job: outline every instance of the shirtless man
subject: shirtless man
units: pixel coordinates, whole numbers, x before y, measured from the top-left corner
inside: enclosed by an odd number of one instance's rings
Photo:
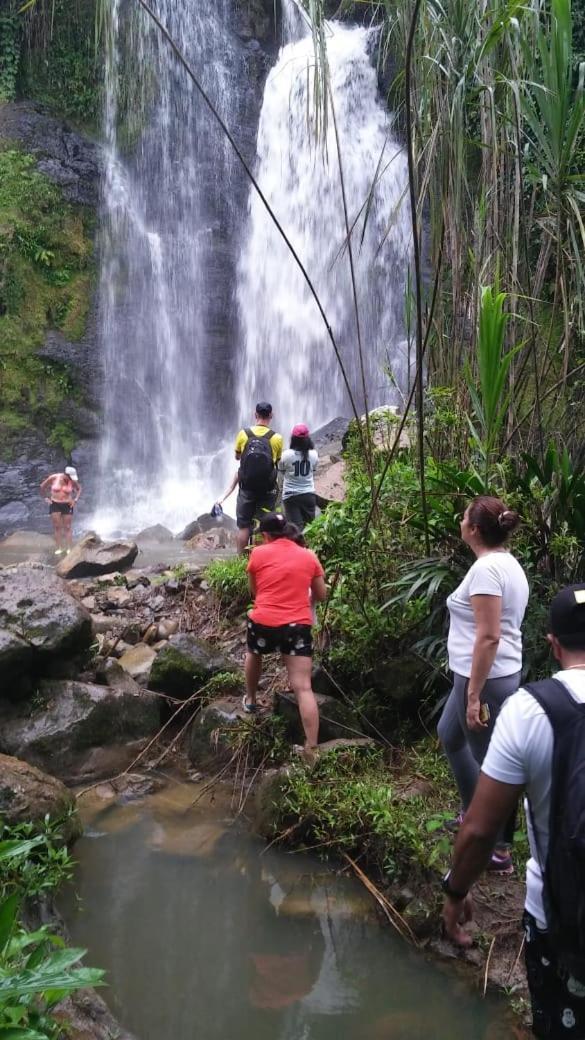
[[[49,506],[49,512],[51,516],[56,546],[55,555],[59,555],[70,551],[72,543],[72,527],[73,509],[81,494],[81,488],[76,469],[68,465],[63,473],[55,473],[48,476],[40,485],[40,490]]]

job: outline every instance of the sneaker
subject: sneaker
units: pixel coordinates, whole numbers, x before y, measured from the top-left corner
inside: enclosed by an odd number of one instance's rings
[[[512,858],[509,852],[495,850],[487,867],[487,872],[497,875],[513,875],[514,869]]]
[[[444,828],[448,831],[453,833],[458,831],[458,830],[463,823],[465,816],[465,811],[461,810],[458,815],[454,818],[445,821]]]
[[[53,552],[55,556],[59,556],[63,554],[65,550],[61,549],[57,549]]]

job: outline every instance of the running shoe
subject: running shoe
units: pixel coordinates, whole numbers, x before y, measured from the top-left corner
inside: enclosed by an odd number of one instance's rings
[[[495,850],[487,867],[487,872],[498,875],[513,875],[514,869],[512,858],[509,852],[503,850],[501,851]]]

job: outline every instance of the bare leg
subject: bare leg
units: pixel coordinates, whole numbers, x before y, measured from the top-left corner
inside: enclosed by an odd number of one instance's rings
[[[249,650],[246,654],[245,665],[246,697],[247,704],[256,704],[256,699],[258,684],[262,670],[262,659],[261,655],[252,653]]]
[[[317,704],[311,684],[312,658],[301,656],[283,655],[283,660],[287,669],[289,681],[295,695],[305,735],[305,748],[313,748],[318,745],[319,725],[319,713]]]
[[[64,514],[62,517],[62,524],[63,540],[64,546],[68,549],[70,549],[72,544],[72,522],[73,518],[72,514]]]
[[[250,535],[250,528],[238,528],[236,535],[237,554],[243,554],[246,550]]]
[[[62,521],[62,514],[55,512],[51,514],[55,544],[58,550],[62,549],[63,536]]]

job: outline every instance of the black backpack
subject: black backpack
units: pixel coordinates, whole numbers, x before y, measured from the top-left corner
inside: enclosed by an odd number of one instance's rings
[[[523,686],[546,712],[552,726],[554,736],[549,826],[549,843],[546,863],[538,853],[543,877],[543,899],[550,942],[561,964],[579,981],[585,982],[585,703],[576,702],[563,683],[552,678]],[[530,809],[535,837],[538,846],[534,815]]]
[[[239,481],[241,489],[260,495],[272,490],[276,483],[276,468],[274,463],[270,441],[274,434],[272,430],[268,429],[261,435],[254,434],[253,430],[248,427],[245,431],[247,437],[247,441],[242,453],[239,470]]]

